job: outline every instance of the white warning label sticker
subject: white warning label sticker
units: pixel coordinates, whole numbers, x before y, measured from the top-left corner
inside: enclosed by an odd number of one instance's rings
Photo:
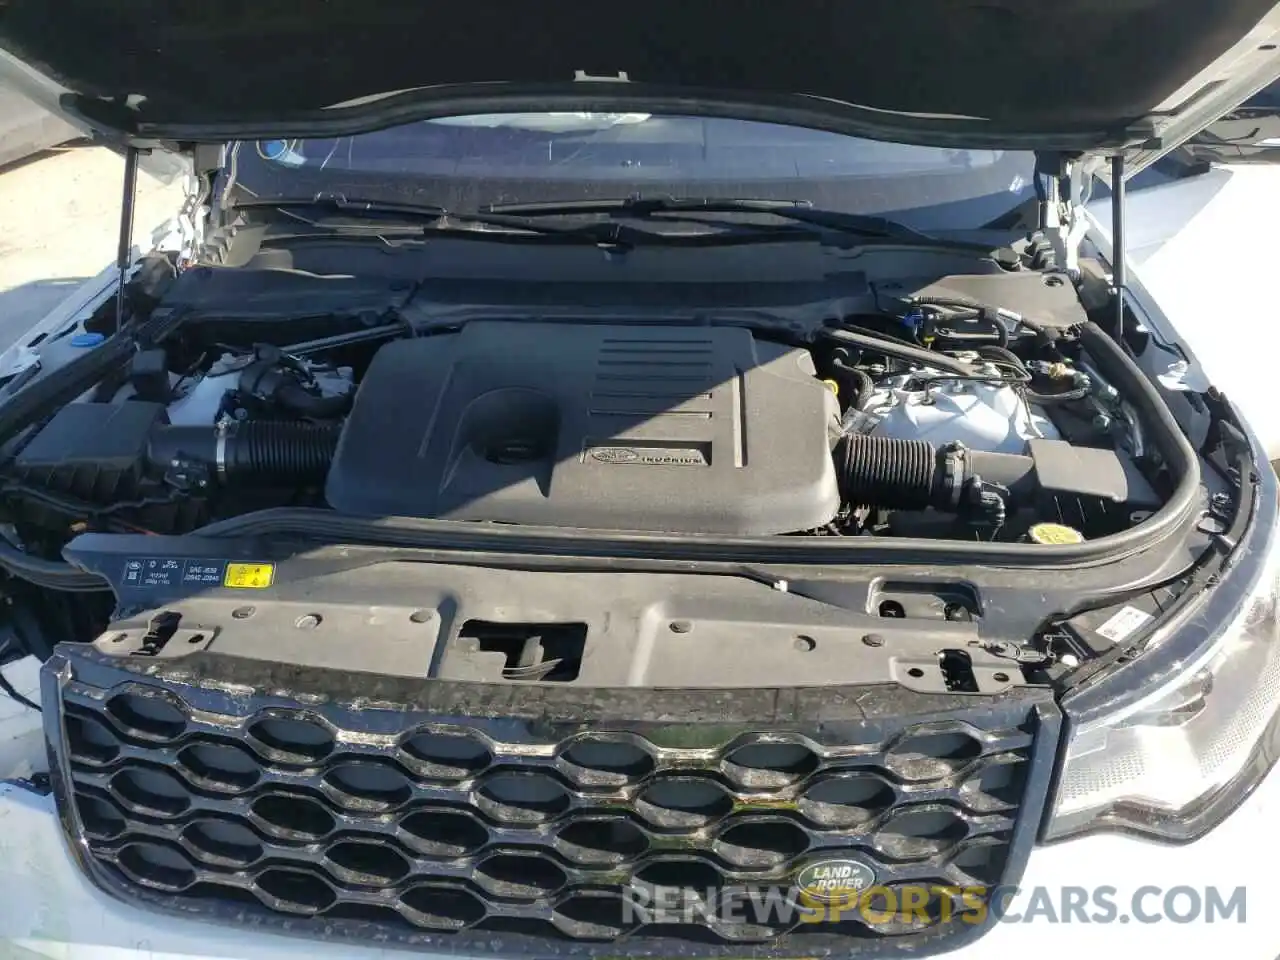
[[[1096,632],[1114,642],[1122,642],[1153,619],[1152,615],[1136,608],[1131,606],[1125,606],[1099,627]]]

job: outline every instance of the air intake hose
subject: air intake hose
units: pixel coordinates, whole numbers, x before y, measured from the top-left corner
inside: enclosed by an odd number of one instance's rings
[[[244,478],[292,482],[323,479],[335,453],[340,425],[285,421],[247,421],[209,427],[193,426],[162,426],[153,431],[148,444],[148,460],[161,470],[192,462],[212,467],[219,479],[228,480]]]
[[[842,500],[851,505],[909,510],[934,509],[956,513],[978,522],[1003,523],[1008,501],[1027,500],[1035,493],[1034,460],[1028,456],[972,451],[956,443],[939,449],[927,442],[847,433],[838,443],[834,452],[837,477]]]

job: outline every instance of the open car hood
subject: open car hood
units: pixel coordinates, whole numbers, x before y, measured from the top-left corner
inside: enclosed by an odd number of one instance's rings
[[[279,0],[268,3],[177,3],[167,0],[9,0],[0,6],[0,74],[30,96],[106,139],[142,146],[274,137],[342,135],[418,118],[510,111],[633,111],[694,113],[786,122],[906,142],[1083,153],[1127,152],[1135,170],[1190,136],[1280,75],[1280,4],[1273,0],[807,0],[726,4],[721,0],[654,0],[631,6],[576,0],[539,3],[491,0],[431,4],[416,0]]]

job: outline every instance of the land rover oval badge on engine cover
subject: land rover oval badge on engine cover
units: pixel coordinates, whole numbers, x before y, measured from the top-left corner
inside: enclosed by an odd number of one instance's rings
[[[861,859],[845,858],[832,858],[811,862],[796,874],[794,885],[798,894],[810,900],[825,903],[848,900],[861,894],[874,884],[876,876],[872,867]]]
[[[593,458],[604,463],[633,463],[642,460],[641,455],[634,449],[619,447],[601,447],[590,450]]]

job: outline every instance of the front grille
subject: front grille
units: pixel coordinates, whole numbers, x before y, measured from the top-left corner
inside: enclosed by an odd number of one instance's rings
[[[420,682],[309,671],[303,679],[279,667],[201,653],[176,661],[110,658],[92,649],[63,647],[45,668],[45,694],[55,787],[64,822],[93,879],[120,896],[178,912],[281,922],[293,931],[511,954],[615,953],[756,956],[951,949],[983,928],[952,913],[941,889],[911,917],[844,914],[836,921],[806,924],[794,913],[700,909],[675,921],[628,908],[629,889],[693,888],[703,904],[788,890],[798,871],[819,860],[854,856],[872,867],[883,888],[988,886],[1016,881],[1041,812],[1058,725],[1049,700],[1034,693],[1024,699],[954,698],[863,688],[786,691],[606,691]],[[925,707],[905,722],[891,715],[905,706]]]

